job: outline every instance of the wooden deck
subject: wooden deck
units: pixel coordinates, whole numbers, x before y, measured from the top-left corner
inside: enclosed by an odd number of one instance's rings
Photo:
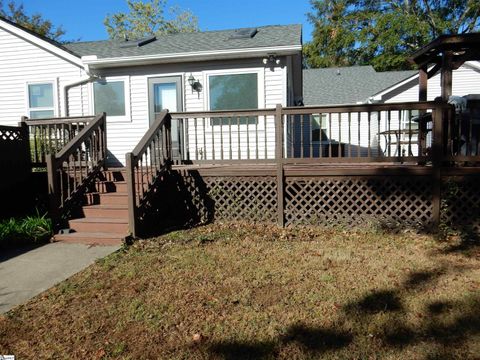
[[[285,177],[299,177],[306,176],[310,177],[321,176],[341,176],[352,175],[356,176],[407,175],[432,175],[436,169],[432,166],[428,165],[389,163],[379,162],[381,163],[354,163],[350,164],[346,163],[286,164],[283,165],[283,172]],[[247,163],[243,162],[235,164],[191,164],[173,165],[171,170],[182,172],[196,172],[202,176],[277,176],[278,164],[274,163]],[[440,169],[442,174],[452,176],[456,176],[480,174],[480,167],[466,167],[444,167]]]

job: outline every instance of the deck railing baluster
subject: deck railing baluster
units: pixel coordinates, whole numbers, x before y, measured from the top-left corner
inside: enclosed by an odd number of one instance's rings
[[[328,157],[332,157],[333,153],[332,155],[332,114],[330,113],[328,113],[328,128],[329,136],[328,143],[329,153]]]
[[[361,117],[362,113],[360,112],[355,113],[357,114],[357,157],[361,157]]]
[[[251,120],[247,117],[245,118],[246,122],[246,133],[247,151],[247,159],[250,159],[250,139],[249,120]]]
[[[370,159],[371,155],[371,113],[369,110],[367,113],[368,131],[368,142],[367,151],[367,155]]]

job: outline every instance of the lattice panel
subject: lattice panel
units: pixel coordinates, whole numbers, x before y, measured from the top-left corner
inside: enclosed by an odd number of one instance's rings
[[[214,203],[214,218],[218,220],[236,220],[266,222],[273,222],[276,220],[277,202],[277,190],[276,179],[272,177],[210,177],[204,179],[208,189],[208,195]]]
[[[444,179],[442,189],[442,223],[452,230],[464,232],[480,234],[480,177],[476,176],[469,176],[464,178],[454,177]]]
[[[431,182],[428,177],[416,177],[402,178],[389,176],[383,177],[361,178],[357,177],[327,178],[309,178],[305,179],[287,178],[285,188],[285,215],[287,224],[358,225],[367,222],[385,226],[403,226],[424,228],[430,226],[432,221],[432,191]]]
[[[11,130],[1,129],[0,127],[0,140],[3,141],[18,141],[22,140],[22,134],[20,130]]]

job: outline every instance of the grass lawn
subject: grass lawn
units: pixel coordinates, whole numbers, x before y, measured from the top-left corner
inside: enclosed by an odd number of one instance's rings
[[[437,242],[431,237],[409,233],[387,234],[356,230],[348,231],[306,228],[282,230],[267,226],[233,225],[218,224],[191,230],[175,232],[150,241],[143,241],[110,256],[0,318],[0,354],[16,354],[18,359],[69,358],[94,359],[124,358],[129,359],[238,359],[480,359],[480,249],[466,244],[456,247],[458,239],[453,238],[446,242]]]

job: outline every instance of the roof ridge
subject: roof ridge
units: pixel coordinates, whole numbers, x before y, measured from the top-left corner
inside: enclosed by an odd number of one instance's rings
[[[229,29],[209,30],[190,32],[182,32],[162,34],[151,34],[151,36],[163,37],[167,37],[181,35],[179,36],[190,35],[194,35],[210,33],[223,33],[232,32],[240,29],[253,28],[261,29],[270,28],[280,28],[297,26],[298,27],[302,27],[302,24],[296,23],[292,24],[284,24],[270,25],[243,27],[233,28]],[[77,44],[86,44],[106,42],[123,42],[123,39],[102,39],[100,40],[76,41],[66,43],[66,45]]]

